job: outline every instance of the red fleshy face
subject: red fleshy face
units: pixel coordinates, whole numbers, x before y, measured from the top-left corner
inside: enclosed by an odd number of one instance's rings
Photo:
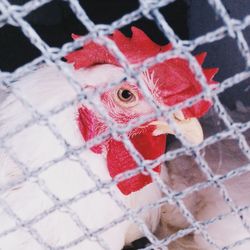
[[[157,82],[158,87],[161,91],[164,103],[170,106],[181,102],[200,93],[202,89],[200,83],[197,81],[186,60],[179,58],[174,58],[155,65],[149,68],[149,72],[154,72],[154,78]],[[126,57],[130,63],[141,63],[146,59],[156,55],[161,52],[171,50],[172,46],[168,44],[164,46],[160,46],[153,42],[144,32],[137,28],[132,27],[132,38],[125,37],[120,31],[115,31],[113,35],[108,37],[115,42],[117,46]],[[74,63],[75,69],[90,67],[99,64],[108,64],[119,65],[118,60],[111,54],[107,48],[94,42],[89,42],[80,50],[73,52],[66,56],[66,58],[69,63]],[[209,100],[202,100],[190,107],[183,110],[185,117],[200,117],[206,113],[212,104]],[[203,69],[204,75],[206,76],[208,84],[216,84],[216,82],[212,80],[213,76],[217,73],[218,68],[210,68],[208,69]],[[201,66],[207,53],[201,53],[195,57]],[[74,35],[73,38],[77,39],[79,37]]]
[[[155,87],[155,97],[160,102],[168,106],[172,106],[200,93],[202,90],[200,83],[197,81],[186,60],[179,58],[173,58],[153,66],[148,69],[148,74],[153,76]],[[153,42],[140,30],[133,27],[132,32],[133,34],[131,38],[125,37],[121,32],[117,31],[109,38],[113,40],[130,63],[141,63],[146,59],[156,55],[161,52],[171,50],[171,45],[160,46]],[[92,148],[93,152],[98,153],[107,152],[107,167],[112,178],[127,170],[135,169],[137,166],[134,160],[122,142],[110,138],[103,143]],[[108,64],[120,66],[116,58],[105,47],[90,41],[80,50],[70,53],[66,58],[69,63],[74,63],[75,69],[86,68],[101,64]],[[139,153],[147,160],[151,160],[155,159],[164,153],[165,147],[166,135],[155,136],[151,135],[154,127],[150,126],[138,133],[132,133],[130,140]],[[79,110],[79,127],[85,141],[91,139],[107,130],[107,126],[96,115],[94,111],[90,110],[82,106]],[[126,195],[139,190],[152,181],[150,176],[143,173],[141,173],[117,184],[122,193]],[[205,114],[212,105],[209,100],[202,100],[192,106],[182,110],[185,117],[200,117]],[[137,113],[129,113],[131,109],[120,109],[109,106],[107,108],[110,115],[117,123],[126,123],[131,119],[144,114]],[[208,84],[216,84],[212,79],[218,70],[216,67],[209,69],[202,69],[207,80]],[[201,66],[207,53],[203,53],[196,56],[197,61]],[[103,95],[102,100],[105,107],[111,97],[108,92]],[[159,172],[161,168],[157,167],[153,170]],[[112,108],[116,109],[116,113],[112,112]],[[77,40],[77,35],[73,37]]]
[[[123,142],[115,140],[111,138],[106,141],[100,145],[96,145],[90,149],[95,153],[102,153],[105,146],[107,153],[107,165],[109,173],[112,178],[119,174],[124,172],[128,170],[132,170],[136,168],[137,164],[126,148]],[[152,133],[155,128],[154,126],[149,126],[144,129],[142,134],[140,131],[136,131],[133,136],[130,137],[132,143],[137,150],[143,157],[146,160],[154,160],[165,152],[166,135],[153,136]],[[79,109],[79,116],[78,121],[80,130],[83,136],[86,141],[93,138],[98,135],[105,131],[107,127],[102,123],[98,119],[91,111],[83,107]],[[139,190],[145,186],[145,185],[150,184],[152,180],[149,174],[141,173],[130,178],[125,180],[118,183],[118,187],[123,194],[127,195],[131,193]],[[159,173],[161,168],[158,166],[153,169],[153,170]]]

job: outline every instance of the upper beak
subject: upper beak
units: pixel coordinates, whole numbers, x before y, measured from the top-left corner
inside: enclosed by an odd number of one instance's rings
[[[203,131],[198,119],[194,118],[190,118],[186,119],[181,111],[179,111],[173,114],[173,120],[177,128],[178,132],[180,132],[185,139],[191,144],[196,145],[202,142],[204,137],[203,135]],[[156,136],[162,134],[175,134],[174,132],[167,123],[163,121],[158,120],[150,123],[150,125],[155,125],[156,129],[153,131],[153,135]]]

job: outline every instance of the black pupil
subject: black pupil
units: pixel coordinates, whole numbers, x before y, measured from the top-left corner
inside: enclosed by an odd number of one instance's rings
[[[122,98],[127,99],[129,99],[132,95],[132,93],[128,90],[123,90],[121,94]]]

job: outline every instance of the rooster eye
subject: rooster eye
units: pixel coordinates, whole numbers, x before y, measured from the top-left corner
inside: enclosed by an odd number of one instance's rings
[[[136,100],[136,97],[135,96],[130,90],[121,88],[121,89],[118,90],[117,95],[120,101],[127,103],[130,103]]]
[[[129,89],[131,88],[126,87],[122,87],[116,91],[115,94],[114,98],[117,104],[123,107],[130,108],[128,107],[133,107],[138,103],[139,99],[137,94],[136,91]]]

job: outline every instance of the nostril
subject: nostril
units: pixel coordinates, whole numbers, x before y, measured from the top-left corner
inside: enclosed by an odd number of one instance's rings
[[[174,113],[174,118],[178,120],[178,121],[182,121],[185,120],[185,117],[182,111],[178,111]]]

